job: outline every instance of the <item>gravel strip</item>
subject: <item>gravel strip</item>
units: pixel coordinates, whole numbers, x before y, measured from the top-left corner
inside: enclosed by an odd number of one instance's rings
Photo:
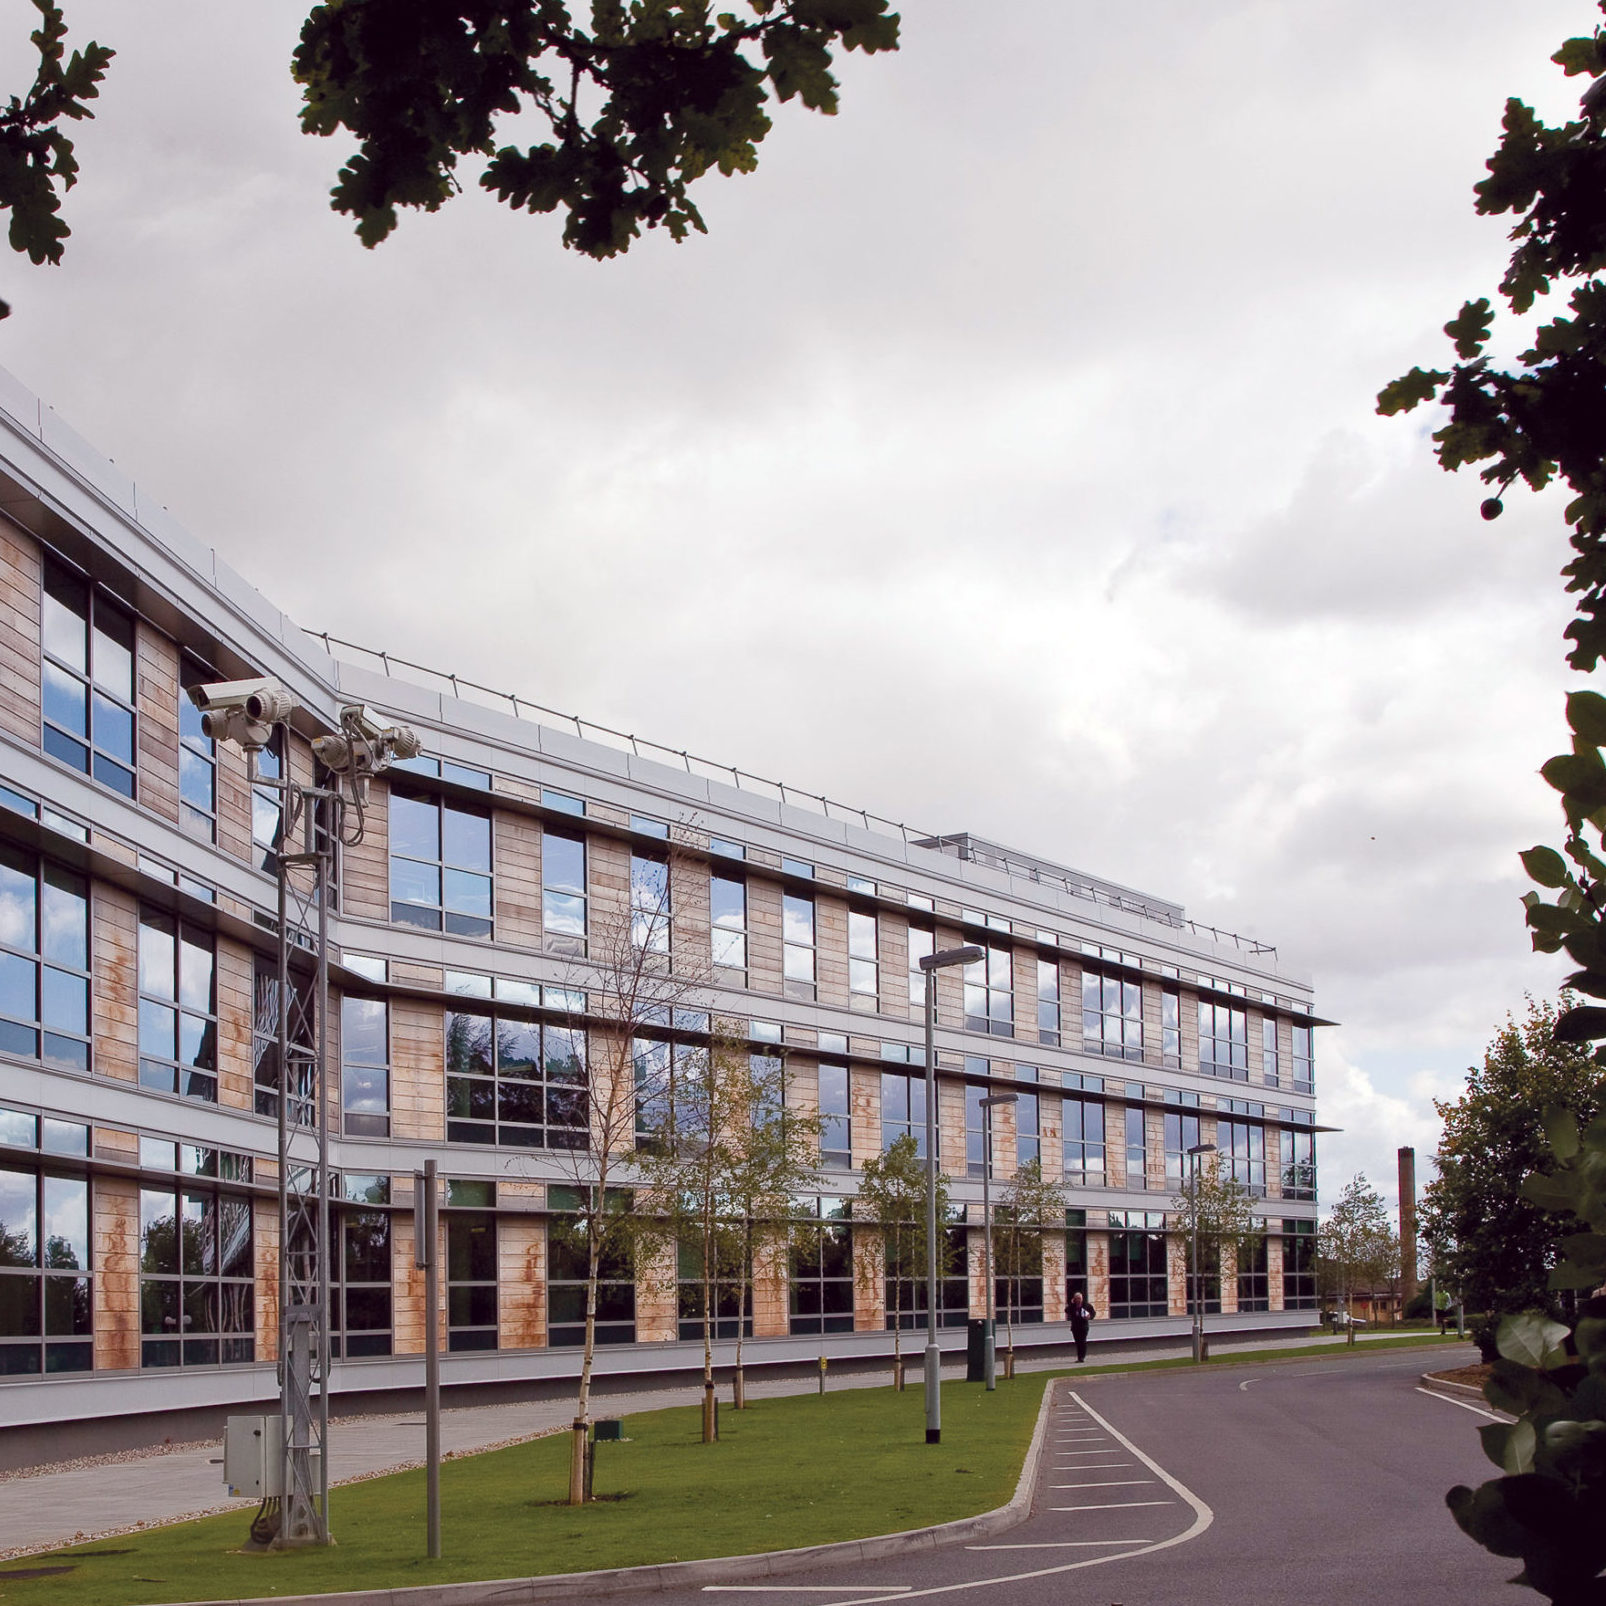
[[[61,1472],[131,1462],[218,1447],[220,1443],[216,1438],[201,1441],[165,1442],[161,1445],[130,1448],[122,1451],[101,1453],[40,1465],[12,1469],[0,1470],[0,1483],[24,1480]]]

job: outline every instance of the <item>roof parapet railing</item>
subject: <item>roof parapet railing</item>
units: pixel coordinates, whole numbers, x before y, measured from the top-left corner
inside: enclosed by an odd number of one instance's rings
[[[868,831],[883,830],[911,846],[937,839],[935,833],[917,830],[899,821],[716,761],[567,714],[518,695],[323,632],[306,631],[334,658],[333,646],[379,661],[387,678],[396,678],[396,666],[449,686],[455,699],[466,701],[465,690],[492,700],[491,707],[505,705],[516,719],[573,727],[579,740],[598,740],[639,757],[674,762],[689,775],[722,780],[728,776],[735,789],[768,796],[788,806],[808,805],[825,819],[860,823]],[[1251,956],[1277,956],[1276,946],[1202,924],[1138,900],[1112,893],[1068,873],[1055,874],[1039,866],[1025,871],[1028,879],[1092,902],[1119,909],[1187,933],[1231,944]],[[1024,873],[1000,855],[989,854],[979,862],[1012,875]]]

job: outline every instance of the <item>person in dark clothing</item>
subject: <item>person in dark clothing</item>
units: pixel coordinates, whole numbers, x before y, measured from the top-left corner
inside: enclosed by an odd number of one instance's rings
[[[1079,1291],[1073,1293],[1068,1315],[1076,1348],[1078,1363],[1085,1362],[1090,1322],[1096,1317],[1096,1311]]]

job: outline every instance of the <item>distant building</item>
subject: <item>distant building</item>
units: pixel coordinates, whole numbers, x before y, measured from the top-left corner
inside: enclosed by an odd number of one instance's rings
[[[666,840],[676,832],[673,949],[710,972],[709,1007],[739,1022],[754,1055],[785,1056],[790,1096],[827,1118],[814,1241],[764,1259],[750,1316],[750,1363],[888,1353],[884,1290],[854,1274],[876,1237],[843,1212],[863,1161],[924,1120],[918,957],[969,941],[987,950],[973,972],[942,972],[939,994],[940,1156],[953,1181],[961,1272],[947,1283],[948,1326],[980,1310],[981,1096],[1001,1086],[1021,1096],[996,1122],[991,1162],[999,1179],[1033,1156],[1068,1187],[1072,1210],[1010,1293],[1019,1343],[1065,1343],[1068,1293],[1086,1290],[1106,1337],[1184,1332],[1184,1242],[1167,1224],[1190,1146],[1204,1139],[1263,1201],[1268,1233],[1255,1253],[1209,1277],[1214,1326],[1282,1328],[1315,1319],[1315,1125],[1311,987],[1265,947],[1193,924],[1178,906],[964,834],[932,838],[646,744],[585,735],[525,703],[472,694],[305,634],[3,373],[0,377],[0,1398],[11,1426],[264,1401],[275,1396],[277,1234],[271,846],[278,823],[272,794],[253,793],[241,753],[206,740],[184,690],[199,681],[269,673],[291,688],[303,711],[284,762],[311,776],[309,738],[353,699],[416,727],[429,756],[374,786],[362,843],[344,854],[330,934],[338,949],[329,1088],[335,1131],[334,1389],[347,1395],[415,1387],[421,1380],[421,1278],[412,1260],[411,1178],[429,1155],[448,1178],[445,1383],[514,1386],[575,1373],[579,1333],[574,1268],[547,1231],[565,1200],[564,1146],[585,1142],[554,1088],[606,1028],[574,994],[589,932],[665,866]],[[697,1364],[688,1297],[624,1270],[609,1287],[604,1372],[661,1373]],[[518,1064],[448,1062],[448,1040],[466,1015],[545,1043]],[[696,1040],[699,1021],[664,1022],[664,1036]]]

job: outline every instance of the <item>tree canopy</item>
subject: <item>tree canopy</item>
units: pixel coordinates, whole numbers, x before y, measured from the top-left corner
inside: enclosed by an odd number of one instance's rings
[[[1509,1017],[1488,1048],[1481,1066],[1469,1068],[1467,1090],[1458,1100],[1435,1103],[1444,1125],[1438,1176],[1425,1187],[1419,1212],[1423,1235],[1433,1249],[1435,1272],[1459,1290],[1469,1310],[1499,1314],[1533,1308],[1557,1309],[1546,1279],[1557,1262],[1561,1240],[1575,1229],[1566,1219],[1536,1203],[1523,1189],[1524,1179],[1553,1165],[1541,1113],[1548,1108],[1565,1110],[1586,1125],[1606,1104],[1606,1074],[1586,1046],[1557,1040],[1554,1031],[1559,1009],[1531,999],[1521,1022]]]
[[[434,212],[462,188],[459,163],[478,165],[477,184],[516,210],[565,213],[563,244],[596,259],[622,254],[645,229],[664,228],[677,241],[706,227],[689,187],[711,170],[729,175],[752,171],[772,120],[766,108],[772,99],[833,115],[839,106],[833,54],[838,50],[889,51],[898,48],[900,20],[884,0],[732,0],[718,13],[696,0],[594,0],[585,8],[551,0],[329,0],[311,9],[290,65],[302,94],[301,127],[317,136],[349,135],[357,142],[330,191],[332,207],[354,219],[358,239],[371,248],[395,230],[401,206]],[[65,16],[54,0],[32,0],[44,20],[31,39],[40,64],[33,87],[0,110],[0,210],[11,210],[10,243],[37,263],[60,261],[69,230],[59,212],[78,171],[67,124],[87,117],[115,52],[93,41],[67,58]],[[534,120],[542,135],[523,145],[504,139],[504,128]]]
[[[1364,1174],[1357,1174],[1345,1187],[1319,1227],[1318,1242],[1319,1269],[1330,1277],[1344,1303],[1359,1289],[1372,1292],[1398,1275],[1400,1264],[1399,1240],[1383,1197],[1368,1182]]]

